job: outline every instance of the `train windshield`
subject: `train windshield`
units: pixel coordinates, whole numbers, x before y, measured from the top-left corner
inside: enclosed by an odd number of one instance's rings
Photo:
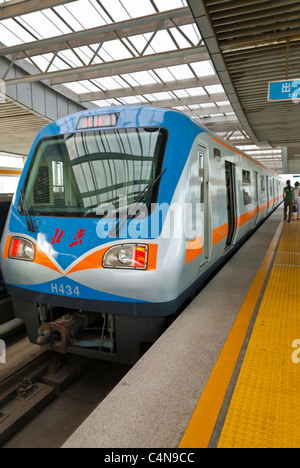
[[[29,215],[83,217],[97,217],[103,215],[103,211],[107,206],[106,214],[112,210],[117,213],[132,206],[140,193],[160,175],[167,141],[167,131],[162,128],[135,128],[133,129],[112,129],[77,133],[42,139],[39,144],[32,162],[24,187],[24,194]],[[159,184],[155,184],[143,202],[150,208],[151,204],[157,202]]]

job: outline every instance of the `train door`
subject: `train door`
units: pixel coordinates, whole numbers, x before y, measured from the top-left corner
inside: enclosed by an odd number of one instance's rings
[[[228,235],[226,243],[226,248],[232,245],[236,227],[236,201],[235,192],[236,194],[235,186],[236,188],[235,179],[235,165],[231,163],[226,161],[225,164],[226,183],[227,201],[228,228]]]
[[[203,250],[200,256],[200,268],[206,264],[209,260],[210,256],[210,227],[211,223],[210,214],[210,193],[209,170],[209,161],[207,155],[207,150],[202,146],[198,145],[199,178],[200,192],[201,220],[202,227],[203,245]]]
[[[255,217],[255,225],[257,225],[258,218],[259,214],[259,195],[258,178],[258,172],[254,171],[255,188],[254,186],[255,192],[254,196],[255,204],[255,208],[256,212]]]
[[[266,214],[270,213],[269,212],[270,204],[270,197],[269,182],[269,178],[270,177],[266,176],[266,181],[267,197],[267,209]]]
[[[275,181],[276,180],[272,179],[270,188],[272,204],[272,210],[274,209],[275,203]]]

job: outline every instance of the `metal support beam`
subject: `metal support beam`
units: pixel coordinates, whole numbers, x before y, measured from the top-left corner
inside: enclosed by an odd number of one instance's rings
[[[45,73],[41,73],[33,75],[23,76],[11,79],[5,80],[5,84],[7,87],[20,84],[29,83],[46,80],[51,80],[51,84],[58,84],[102,77],[107,75],[108,69],[111,76],[122,73],[128,73],[136,71],[147,70],[150,68],[157,68],[186,63],[190,63],[208,60],[209,56],[204,46],[184,49],[164,53],[151,55],[92,65]]]
[[[174,20],[178,26],[193,24],[193,18],[190,12],[189,8],[182,8],[177,10],[173,10],[165,12],[115,23],[72,33],[62,35],[41,40],[24,43],[8,47],[2,47],[0,50],[0,56],[6,56],[18,53],[20,58],[32,57],[49,53],[55,53],[60,43],[60,50],[65,50],[69,48],[74,48],[92,44],[98,44],[104,41],[116,40],[115,32],[118,32],[119,38],[126,38],[140,34],[145,34],[151,32],[156,28],[158,24],[162,23],[161,29],[165,29],[174,27]]]
[[[211,107],[208,109],[204,108],[202,109],[197,109],[190,111],[184,111],[185,114],[191,117],[202,116],[206,116],[210,115],[213,116],[216,114],[220,115],[218,114],[232,113],[233,111],[232,107],[230,106],[222,106],[218,107]]]
[[[173,99],[161,101],[153,101],[149,103],[149,105],[170,108],[193,105],[210,103],[227,101],[227,97],[225,93],[215,94],[211,96],[198,96],[180,99],[177,100]]]
[[[111,91],[103,92],[95,92],[80,94],[79,99],[80,102],[86,102],[99,100],[114,99],[134,96],[164,92],[172,91],[182,89],[186,89],[220,84],[219,78],[215,75],[197,79],[196,78],[187,80],[172,81],[165,84],[155,84],[140,86],[133,88],[116,89]]]
[[[237,118],[235,117],[237,116],[224,116],[222,117],[211,117],[203,118],[198,120],[200,124],[207,125],[218,124],[230,123],[231,125],[233,124],[237,124],[239,123]]]
[[[34,12],[64,4],[73,2],[74,0],[16,0],[11,0],[5,3],[1,3],[0,8],[0,21],[22,15]]]

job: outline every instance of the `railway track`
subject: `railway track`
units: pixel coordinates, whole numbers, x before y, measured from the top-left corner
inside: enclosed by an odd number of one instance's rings
[[[18,431],[23,427],[52,401],[72,382],[93,364],[92,360],[81,356],[67,355],[63,356],[50,351],[43,351],[35,345],[30,344],[28,338],[24,338],[19,341],[8,348],[6,356],[6,364],[0,364],[0,448]]]

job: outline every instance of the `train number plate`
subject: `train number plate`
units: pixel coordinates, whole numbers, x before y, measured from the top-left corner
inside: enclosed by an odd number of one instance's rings
[[[68,296],[75,296],[79,297],[80,295],[80,291],[78,286],[75,287],[70,285],[64,285],[55,283],[51,283],[51,290],[53,294]]]

